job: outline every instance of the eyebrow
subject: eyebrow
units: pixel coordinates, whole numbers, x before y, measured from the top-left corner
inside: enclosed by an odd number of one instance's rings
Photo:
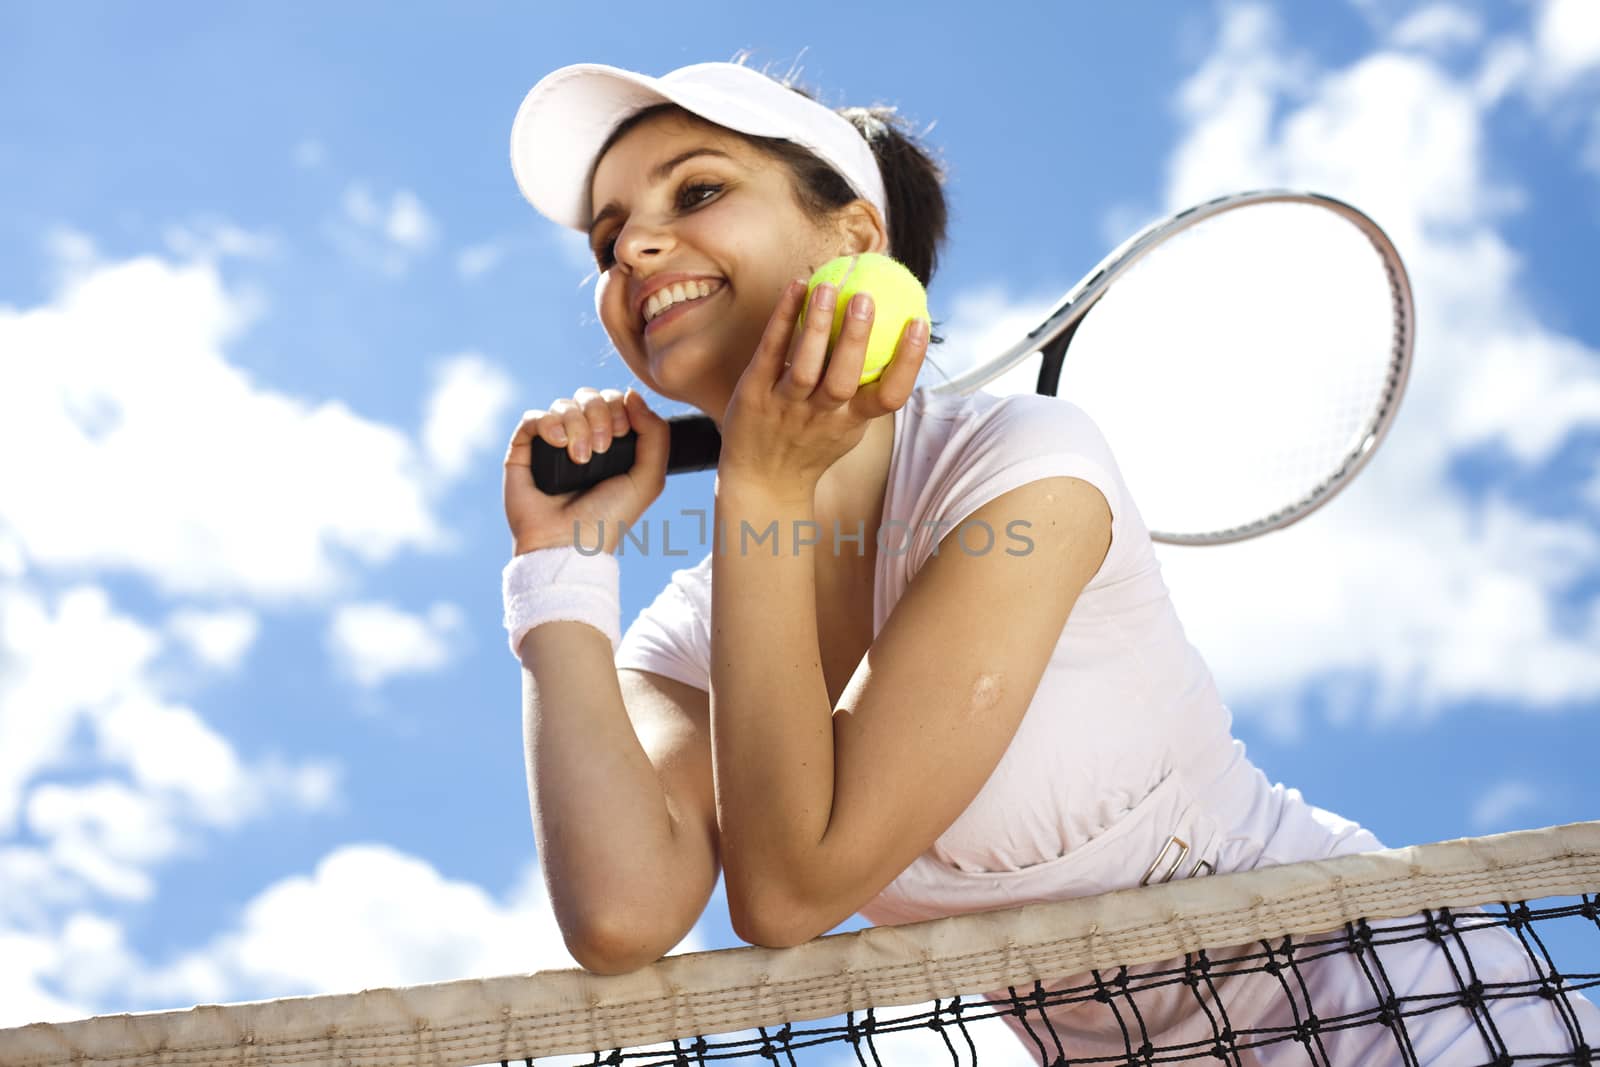
[[[689,149],[659,164],[650,170],[648,177],[652,185],[667,178],[677,166],[693,158],[709,155],[733,160],[733,156],[726,152],[709,146],[702,146]],[[621,212],[621,206],[613,200],[595,215],[587,230],[587,236],[591,245],[596,228],[603,222]]]

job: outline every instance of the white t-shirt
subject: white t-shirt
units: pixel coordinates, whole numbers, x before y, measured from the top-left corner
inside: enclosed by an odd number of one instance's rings
[[[1188,642],[1163,581],[1150,537],[1106,441],[1088,414],[1066,399],[1032,394],[950,396],[918,390],[896,414],[875,581],[874,633],[878,633],[914,576],[934,551],[1023,551],[1017,532],[961,525],[978,507],[1013,488],[1046,477],[1071,476],[1095,485],[1112,510],[1112,543],[1101,567],[1079,596],[1012,743],[975,799],[922,857],[862,912],[876,923],[904,921],[1137,884],[1169,833],[1178,832],[1173,801],[1190,801],[1230,774],[1233,822],[1248,818],[1268,788],[1230,737],[1231,717],[1199,652]],[[616,665],[655,672],[709,691],[712,554],[681,570],[627,629],[615,657]],[[1108,865],[1102,863],[1085,885],[1079,873],[1063,880],[1062,861],[1105,835],[1144,804],[1149,841],[1124,841]],[[1206,842],[1192,841],[1179,876],[1204,859],[1214,871],[1231,826],[1217,825]],[[1158,787],[1183,771],[1182,797],[1158,798]]]
[[[977,526],[939,542],[984,503],[1024,483],[1053,476],[1079,477],[1101,491],[1113,514],[1112,544],[1102,565],[1076,602],[1016,735],[978,795],[943,834],[860,912],[877,925],[1102,893],[1138,885],[1153,867],[1155,882],[1383,848],[1370,831],[1305,801],[1296,790],[1269,783],[1230,734],[1231,717],[1199,652],[1186,638],[1161,575],[1152,541],[1106,441],[1088,414],[1065,399],[1028,394],[945,396],[918,390],[896,414],[874,598],[874,635],[933,551],[984,551],[988,535]],[[614,659],[617,666],[649,670],[709,691],[712,555],[681,571],[627,629]],[[1484,1060],[1478,1024],[1460,1008],[1431,1013],[1407,1024],[1420,1063],[1453,1064]],[[1113,1012],[1082,1005],[1049,1012],[1054,1032],[1078,1055],[1120,1055],[1126,1034]],[[1395,990],[1448,994],[1455,986],[1447,960],[1423,941],[1386,947],[1383,961]],[[1362,1010],[1372,994],[1352,957],[1340,956],[1308,969],[1319,1010],[1329,1017]],[[1560,1048],[1566,1032],[1548,1004],[1532,999],[1496,1009],[1497,1026],[1514,1047]],[[1180,985],[1144,1001],[1145,1022],[1171,1040],[1209,1041],[1210,1022]],[[1276,978],[1235,979],[1227,1009],[1237,1025],[1292,1025]],[[1332,1063],[1389,1062],[1394,1041],[1383,1027],[1361,1027],[1322,1037]],[[1531,981],[1526,954],[1504,936],[1497,952],[1485,943],[1475,950],[1479,973],[1510,981]],[[1305,1062],[1305,1051],[1288,1041],[1257,1054],[1262,1065]],[[1002,528],[989,551],[1022,547]],[[1583,1000],[1584,1025],[1600,1028],[1600,1013]],[[1080,985],[1078,975],[1049,983],[1049,988]]]

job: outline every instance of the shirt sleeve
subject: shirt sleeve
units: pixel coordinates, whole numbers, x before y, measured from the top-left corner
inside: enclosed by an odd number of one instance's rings
[[[709,693],[710,628],[709,555],[699,566],[675,571],[670,581],[647,607],[642,610],[623,634],[614,657],[615,667],[644,670],[663,675]]]
[[[926,516],[913,558],[916,570],[937,552],[954,550],[980,554],[984,551],[1024,551],[1028,532],[1021,526],[1008,533],[1008,523],[991,529],[966,521],[983,505],[1017,487],[1046,478],[1067,476],[1086,481],[1100,491],[1112,513],[1112,545],[1093,585],[1105,580],[1121,547],[1125,505],[1119,473],[1108,446],[1098,428],[1081,408],[1060,398],[1035,393],[1003,396],[986,412],[960,446],[961,453]]]

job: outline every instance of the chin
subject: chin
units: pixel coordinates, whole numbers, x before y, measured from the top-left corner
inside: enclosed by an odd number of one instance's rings
[[[709,384],[725,376],[727,369],[716,354],[694,346],[679,344],[648,356],[647,367],[649,376],[647,380],[659,394],[683,402],[696,404],[696,397],[704,398]]]

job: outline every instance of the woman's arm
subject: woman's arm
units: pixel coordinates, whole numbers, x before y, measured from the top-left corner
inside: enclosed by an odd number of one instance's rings
[[[850,681],[836,709],[828,705],[816,627],[813,547],[740,552],[735,537],[742,519],[758,530],[777,519],[780,532],[813,517],[810,500],[718,478],[716,515],[730,547],[714,556],[711,729],[721,856],[734,928],[747,941],[772,946],[795,944],[825,932],[864,905],[934,841],[970,803],[994,769],[1022,719],[1078,595],[1099,568],[1111,544],[1111,511],[1098,489],[1079,478],[1053,477],[1025,484],[986,503],[969,517],[998,532],[1023,519],[1033,547],[1024,554],[999,538],[985,554],[968,553],[950,541],[921,568]]]
[[[522,641],[526,765],[536,840],[552,906],[569,950],[582,967],[600,973],[625,973],[658,959],[680,941],[703,911],[718,876],[706,692],[650,672],[615,669],[609,639],[586,624],[555,622],[534,627]]]

